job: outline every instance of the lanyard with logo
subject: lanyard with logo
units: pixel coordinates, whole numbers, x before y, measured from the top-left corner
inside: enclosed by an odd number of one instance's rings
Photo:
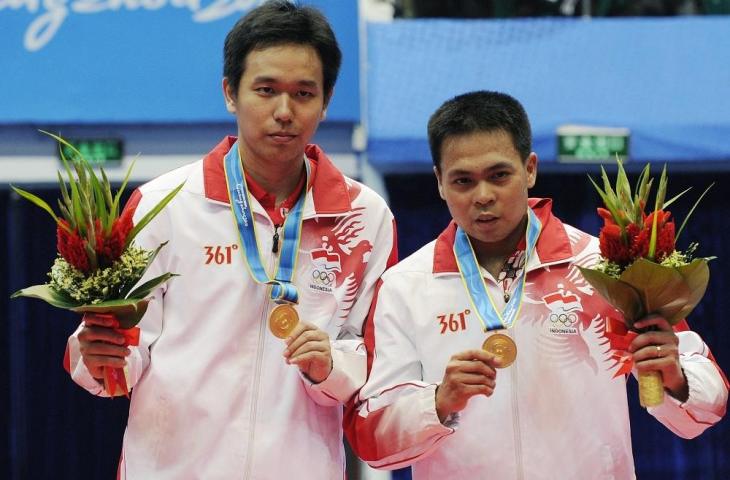
[[[522,304],[528,261],[534,250],[541,228],[541,223],[532,210],[528,207],[527,214],[525,265],[520,276],[516,279],[517,285],[515,292],[500,313],[487,289],[469,238],[461,228],[457,227],[455,240],[453,248],[462,280],[467,291],[474,309],[482,324],[485,332],[505,328],[511,327],[517,319]],[[500,335],[495,341],[511,343],[510,348],[514,348],[514,356],[516,356],[516,348],[512,340]]]
[[[291,305],[298,303],[298,294],[295,286],[291,283],[298,255],[302,226],[302,216],[310,171],[309,162],[305,160],[306,173],[305,188],[294,206],[288,213],[283,226],[283,241],[279,259],[273,279],[269,276],[262,263],[250,203],[250,196],[245,178],[237,140],[226,155],[224,161],[224,166],[230,204],[239,232],[239,236],[244,253],[245,262],[252,277],[257,283],[271,285],[270,298],[281,305],[272,311],[270,322],[284,322],[283,330],[292,329],[298,321],[298,316]],[[272,332],[284,334],[289,332],[275,331],[272,324]]]

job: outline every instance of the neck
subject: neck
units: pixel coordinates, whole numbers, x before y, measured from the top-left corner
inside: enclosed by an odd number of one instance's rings
[[[295,161],[279,164],[272,163],[264,165],[252,159],[243,158],[243,163],[245,171],[249,175],[268,193],[275,196],[277,205],[290,196],[296,187],[301,177],[304,165],[303,162],[304,154]]]
[[[519,224],[507,237],[500,241],[492,243],[482,242],[471,237],[471,241],[478,263],[490,273],[496,279],[503,268],[505,262],[515,251],[520,241],[525,234],[527,223],[527,214]]]

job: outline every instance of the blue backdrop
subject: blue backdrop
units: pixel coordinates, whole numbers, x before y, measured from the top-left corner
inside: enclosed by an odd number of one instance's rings
[[[185,122],[231,121],[221,96],[222,50],[225,35],[238,18],[262,1],[257,0],[76,0],[43,2],[36,0],[0,0],[0,123]],[[344,55],[338,90],[328,111],[329,121],[359,122],[358,33],[357,0],[310,0],[301,2],[319,7],[331,21]]]
[[[426,124],[431,113],[446,99],[469,90],[488,89],[508,92],[523,102],[533,124],[534,147],[543,163],[556,161],[556,128],[569,123],[631,128],[631,157],[636,160],[679,161],[730,161],[730,16],[718,17],[631,18],[627,19],[533,19],[464,21],[448,20],[414,20],[368,25],[368,112],[370,161],[378,168],[389,172],[431,168],[426,138]]]

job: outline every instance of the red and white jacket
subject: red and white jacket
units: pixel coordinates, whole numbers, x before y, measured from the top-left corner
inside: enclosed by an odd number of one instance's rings
[[[459,275],[453,252],[455,227],[453,223],[434,241],[385,272],[365,331],[370,375],[359,396],[359,411],[347,413],[346,433],[356,453],[373,467],[391,469],[412,464],[414,479],[609,479],[624,480],[634,478],[625,377],[613,378],[615,370],[604,329],[607,316],[618,315],[584,280],[575,265],[590,266],[598,260],[598,242],[594,237],[562,223],[551,213],[550,199],[529,201],[544,226],[534,253],[528,261],[525,294],[520,315],[508,333],[516,342],[518,353],[514,365],[498,371],[494,395],[472,397],[463,411],[440,423],[435,410],[435,389],[442,380],[448,359],[457,352],[480,348],[486,336]],[[728,388],[704,341],[693,331],[679,332],[681,363],[689,383],[689,400],[683,404],[668,396],[662,405],[648,412],[679,436],[695,437],[725,414]],[[501,309],[504,305],[501,287],[483,270],[489,292]]]
[[[299,294],[298,311],[301,319],[315,324],[332,338],[333,371],[325,381],[314,386],[292,365],[287,365],[283,356],[285,343],[271,334],[266,326],[269,313],[275,305],[269,298],[268,288],[254,282],[246,268],[235,222],[229,205],[222,160],[235,139],[228,137],[200,161],[172,171],[142,186],[129,201],[136,221],[172,189],[185,180],[184,189],[135,239],[143,248],[152,249],[167,241],[145,277],[171,272],[179,274],[157,290],[140,325],[142,331],[139,347],[131,347],[128,365],[132,396],[119,471],[120,479],[276,479],[287,478],[332,479],[344,478],[345,460],[342,444],[342,404],[350,399],[364,383],[366,375],[366,354],[361,335],[378,277],[396,258],[394,219],[383,199],[364,185],[344,177],[317,146],[309,145],[305,153],[316,167],[303,214],[303,230],[294,280]],[[258,201],[250,198],[263,265],[272,272],[278,257],[272,253],[274,226]],[[74,380],[93,394],[105,396],[102,386],[91,377],[80,358],[78,341],[75,335],[69,339],[67,364]]]

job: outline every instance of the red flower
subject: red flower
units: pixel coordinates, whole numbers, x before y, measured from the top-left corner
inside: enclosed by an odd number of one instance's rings
[[[599,237],[600,250],[603,257],[613,262],[623,266],[631,262],[632,258],[630,246],[622,240],[620,227],[614,224],[607,224],[601,229]]]
[[[104,267],[108,267],[122,255],[127,237],[133,226],[132,219],[132,210],[125,210],[120,217],[115,220],[112,225],[111,231],[108,237],[102,238],[100,229],[97,230],[96,244],[96,250],[100,266]]]
[[[671,216],[671,212],[661,210],[657,212],[658,216],[657,221],[657,235],[655,253],[655,260],[661,261],[675,250],[675,226],[673,221],[669,221],[669,217]],[[650,236],[654,217],[654,211],[645,219],[645,228]]]
[[[57,248],[62,257],[70,264],[82,272],[87,273],[89,269],[89,263],[85,247],[85,241],[74,231],[70,231],[68,223],[64,220],[60,220],[57,226]]]

